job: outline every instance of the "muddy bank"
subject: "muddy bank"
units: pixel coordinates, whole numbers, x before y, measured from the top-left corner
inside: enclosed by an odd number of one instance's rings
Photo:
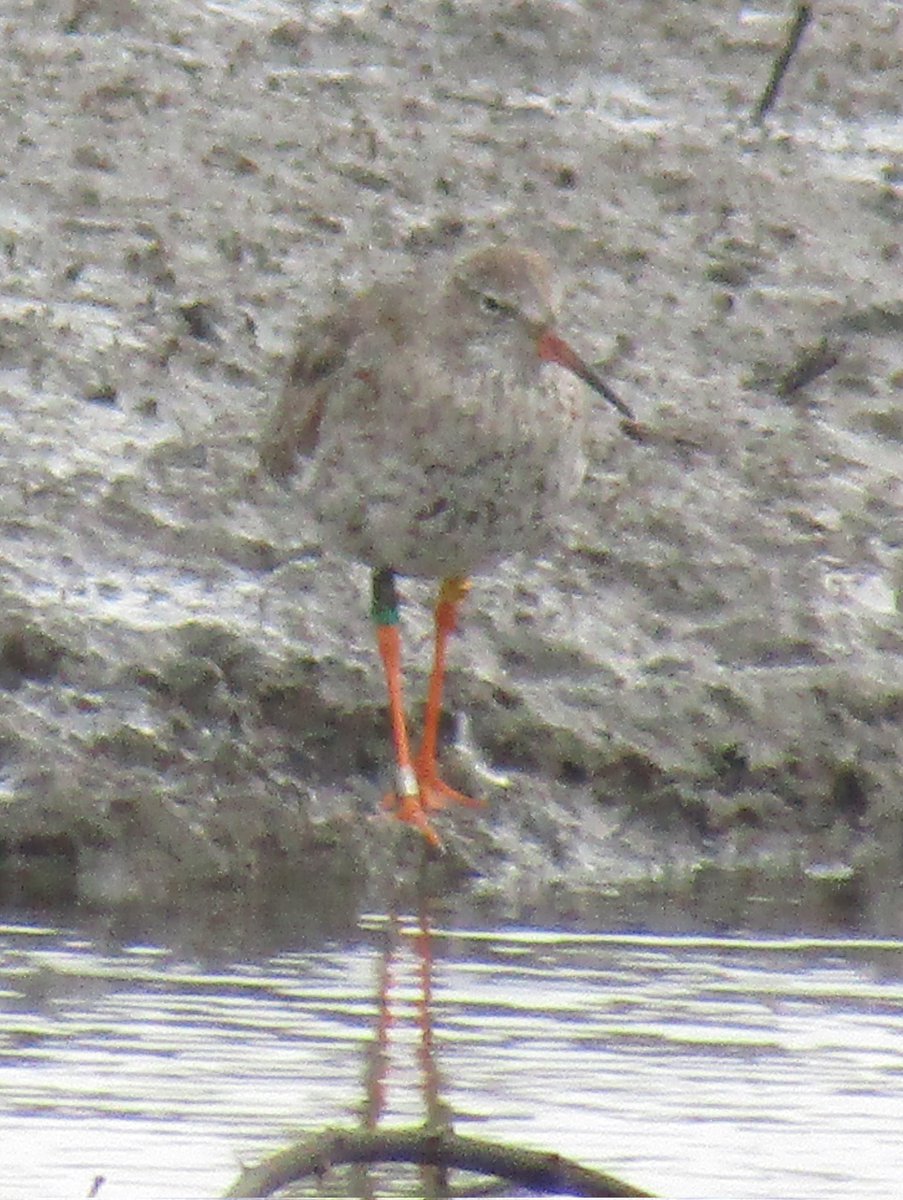
[[[529,2],[354,5],[79,2],[7,8],[0,317],[0,782],[0,897],[112,907],[293,891],[308,906],[376,904],[415,849],[377,813],[388,761],[382,693],[366,615],[366,572],[331,555],[297,505],[253,476],[255,431],[279,384],[294,325],[376,274],[505,235],[533,244],[561,264],[568,336],[600,365],[650,429],[646,441],[610,440],[610,413],[596,413],[588,480],[551,553],[479,577],[455,650],[449,708],[466,715],[478,753],[448,751],[449,773],[488,795],[486,814],[443,819],[449,851],[434,884],[462,904],[501,904],[509,913],[618,911],[640,896],[645,922],[840,923],[898,933],[903,830],[903,647],[899,620],[903,358],[900,9],[895,3],[822,3],[765,131],[747,122],[786,28],[783,4],[744,10]],[[406,588],[411,698],[422,696],[429,651],[429,593],[414,583]],[[509,776],[507,789],[487,786],[478,759]]]

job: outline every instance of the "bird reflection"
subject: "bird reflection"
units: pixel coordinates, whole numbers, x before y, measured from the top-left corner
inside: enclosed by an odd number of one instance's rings
[[[401,1058],[410,1041],[401,1034],[405,1025],[413,1025],[416,1035],[416,1064],[418,1068],[418,1087],[425,1125],[432,1130],[451,1129],[451,1111],[442,1099],[442,1076],[438,1062],[433,1009],[433,938],[427,896],[420,895],[416,920],[403,916],[394,905],[386,920],[380,952],[377,957],[375,978],[376,1000],[373,1032],[366,1049],[361,1126],[373,1133],[388,1113],[390,1084],[394,1066],[402,1076],[407,1065]],[[428,1198],[448,1195],[447,1170],[422,1164],[419,1168],[422,1194]],[[369,1198],[377,1194],[374,1173],[362,1164],[354,1172],[358,1195]],[[396,990],[412,964],[416,986],[413,1004],[397,1003]]]

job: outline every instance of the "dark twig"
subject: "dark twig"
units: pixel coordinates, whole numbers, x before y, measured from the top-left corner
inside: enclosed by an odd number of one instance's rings
[[[322,1176],[333,1166],[367,1162],[403,1162],[458,1169],[501,1177],[530,1190],[561,1195],[608,1197],[641,1197],[650,1195],[605,1173],[584,1168],[555,1154],[506,1147],[498,1144],[424,1128],[376,1131],[332,1129],[308,1136],[255,1167],[246,1169],[224,1196],[234,1198],[267,1196],[288,1184],[312,1175]]]
[[[839,363],[843,354],[843,347],[838,343],[831,344],[826,336],[817,344],[803,349],[794,363],[783,372],[777,380],[776,393],[780,397],[786,400],[826,373]]]
[[[775,102],[788,67],[800,43],[804,32],[812,17],[812,6],[807,3],[799,3],[782,50],[774,62],[768,82],[755,108],[752,119],[755,124],[761,124],[765,116]]]

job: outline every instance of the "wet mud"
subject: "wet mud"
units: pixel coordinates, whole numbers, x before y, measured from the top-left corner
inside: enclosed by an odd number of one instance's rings
[[[644,436],[611,438],[611,411],[594,413],[588,480],[548,554],[478,576],[453,652],[446,759],[450,776],[487,796],[485,812],[439,816],[448,854],[428,871],[451,909],[659,924],[847,926],[899,934],[903,825],[903,649],[899,604],[903,526],[903,184],[901,12],[897,3],[825,0],[762,127],[750,120],[787,27],[786,5],[506,2],[136,4],[127,0],[24,0],[6,6],[0,254],[0,900],[102,909],[197,907],[285,895],[312,909],[344,911],[380,902],[399,876],[417,876],[420,845],[379,813],[389,758],[381,683],[367,616],[367,572],[333,554],[298,502],[255,472],[255,436],[281,384],[294,328],[374,277],[507,236],[534,245],[557,263],[565,286],[564,331],[636,410]],[[412,581],[405,591],[410,696],[415,719],[429,664],[430,589]],[[483,763],[508,775],[505,789],[490,783]]]

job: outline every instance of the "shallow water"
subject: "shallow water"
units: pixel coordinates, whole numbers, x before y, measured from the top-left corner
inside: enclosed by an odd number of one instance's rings
[[[286,1143],[297,1131],[358,1120],[377,1041],[385,1038],[384,1123],[419,1121],[426,1093],[453,1107],[458,1132],[560,1152],[668,1196],[897,1196],[903,1167],[903,943],[579,935],[540,930],[422,932],[412,919],[393,924],[372,916],[346,941],[283,950],[255,960],[224,957],[206,963],[158,945],[107,946],[74,930],[12,924],[0,926],[0,1174],[4,1197],[81,1197],[101,1175],[100,1197],[210,1197],[224,1191],[240,1168]]]

